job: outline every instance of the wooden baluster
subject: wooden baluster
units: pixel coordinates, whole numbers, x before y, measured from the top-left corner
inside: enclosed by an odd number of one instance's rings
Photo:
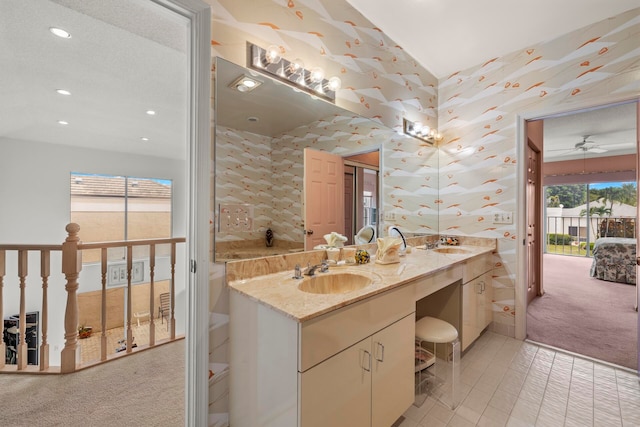
[[[154,288],[155,284],[154,280],[155,272],[155,244],[151,244],[150,247],[149,264],[150,262],[150,285],[149,320],[149,346],[152,347],[155,345],[155,335],[154,308],[155,290]]]
[[[6,263],[6,250],[0,250],[0,320],[4,320],[3,313],[3,303],[4,305],[3,296],[4,277],[6,273],[5,265]],[[5,366],[6,345],[3,339],[0,339],[0,369],[4,368]],[[2,324],[2,328],[4,329],[4,324]]]
[[[65,289],[67,292],[67,301],[65,313],[65,345],[61,353],[61,373],[70,373],[76,371],[77,363],[80,362],[77,352],[78,330],[78,314],[77,291],[79,286],[78,281],[79,274],[82,268],[82,253],[77,249],[80,242],[78,234],[80,228],[79,224],[71,223],[66,226],[68,236],[62,246],[62,270],[65,275],[66,281]]]
[[[127,309],[126,318],[127,328],[126,339],[127,345],[126,350],[127,354],[132,352],[133,339],[131,319],[132,315],[132,270],[133,246],[127,246]]]
[[[19,341],[17,345],[17,369],[22,370],[26,368],[27,364],[27,354],[26,333],[26,296],[25,292],[26,284],[26,277],[28,274],[28,251],[24,250],[18,250],[18,270],[20,293],[20,302],[19,323],[18,327],[19,331]]]
[[[40,347],[40,371],[46,371],[49,367],[49,346],[47,338],[48,338],[48,279],[50,275],[50,250],[41,250],[41,266],[42,288],[42,315],[40,320],[41,326],[42,343]]]
[[[105,361],[107,358],[107,337],[106,333],[107,315],[107,301],[106,294],[107,272],[107,248],[101,248],[101,282],[102,286],[101,299],[101,361]]]
[[[171,298],[170,299],[170,339],[175,341],[175,320],[174,316],[175,300],[175,275],[176,253],[176,242],[171,243],[171,271],[170,294]]]

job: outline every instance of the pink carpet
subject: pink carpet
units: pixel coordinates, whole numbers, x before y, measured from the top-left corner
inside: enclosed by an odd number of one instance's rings
[[[635,309],[635,286],[596,279],[588,276],[592,258],[545,254],[543,260],[543,270],[545,295],[532,301],[527,310],[527,333],[530,340],[549,345],[633,369],[637,369],[637,313]]]

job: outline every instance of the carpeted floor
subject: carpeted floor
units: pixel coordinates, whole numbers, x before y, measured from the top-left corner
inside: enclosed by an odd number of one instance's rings
[[[527,310],[527,336],[531,340],[633,369],[637,369],[637,313],[635,309],[635,286],[621,283],[603,281],[589,276],[591,258],[544,254],[543,269],[545,295],[532,301]]]
[[[180,340],[72,374],[55,375],[0,374],[0,426],[184,426],[184,410],[185,340]]]

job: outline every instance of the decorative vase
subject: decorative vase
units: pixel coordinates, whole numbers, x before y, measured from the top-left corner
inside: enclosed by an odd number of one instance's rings
[[[266,232],[266,246],[268,247],[272,247],[273,245],[273,240],[274,238],[272,230],[269,227]]]

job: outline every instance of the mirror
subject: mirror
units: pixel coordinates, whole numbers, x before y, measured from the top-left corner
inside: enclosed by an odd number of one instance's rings
[[[377,206],[372,208],[370,200],[350,205],[367,207],[368,217],[373,211],[378,236],[385,235],[382,228],[393,224],[406,231],[404,235],[437,233],[437,206],[425,215],[402,208],[402,191],[415,190],[414,198],[423,198],[431,191],[437,199],[437,149],[431,146],[418,148],[429,153],[427,157],[421,153],[410,159],[397,148],[409,142],[419,146],[419,141],[396,132],[372,120],[362,117],[275,80],[220,58],[216,58],[215,79],[215,243],[215,262],[252,258],[304,250],[303,185],[304,170],[303,161],[304,148],[330,152],[346,158],[361,154],[379,152],[380,167]],[[406,179],[402,171],[407,168],[429,169],[431,173],[427,192],[423,183],[416,184],[418,188],[404,189],[399,183]],[[258,82],[254,90],[238,89],[238,83],[245,75]],[[385,215],[387,222],[376,216],[385,209],[394,213]],[[268,246],[266,235],[269,228],[273,234],[272,245]],[[346,231],[336,230],[346,235]]]

